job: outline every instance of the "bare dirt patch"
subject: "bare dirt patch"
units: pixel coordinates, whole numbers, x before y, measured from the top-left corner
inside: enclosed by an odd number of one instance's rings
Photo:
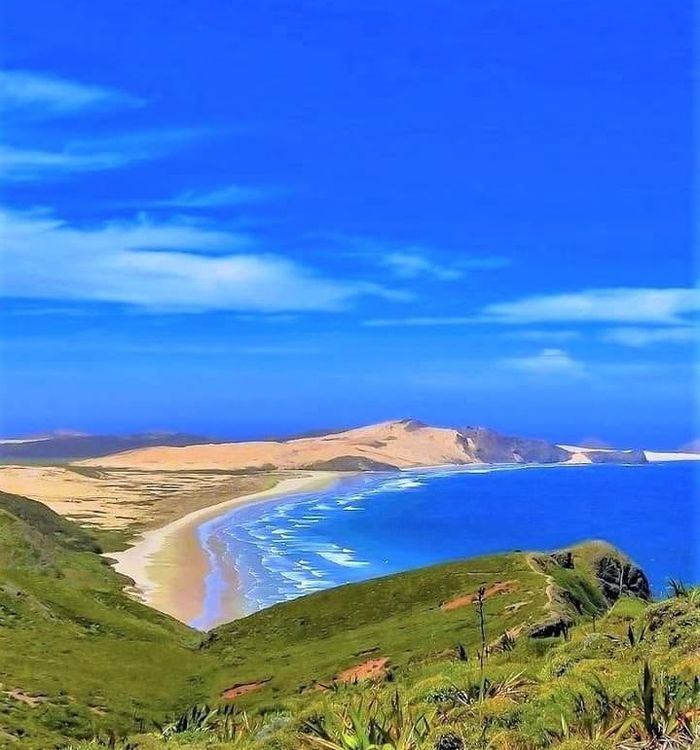
[[[385,657],[380,657],[368,660],[341,672],[335,677],[335,681],[350,684],[368,680],[374,680],[383,678],[387,676],[388,672],[389,659]]]
[[[517,589],[519,585],[517,581],[512,580],[503,582],[496,582],[490,586],[486,587],[484,597],[487,599],[497,595],[502,595],[511,593]],[[477,599],[477,594],[473,593],[468,595],[457,597],[442,603],[439,608],[444,611],[449,611],[473,604]]]
[[[259,690],[269,683],[271,678],[263,680],[237,684],[230,687],[222,692],[221,697],[226,700],[234,700],[246,694]]]

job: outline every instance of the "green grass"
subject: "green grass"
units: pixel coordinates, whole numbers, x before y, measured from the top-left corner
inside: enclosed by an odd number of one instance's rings
[[[537,750],[558,743],[562,748],[613,747],[609,731],[625,722],[624,740],[629,748],[650,740],[650,728],[661,726],[679,747],[689,743],[671,716],[693,709],[700,689],[692,691],[700,660],[700,596],[692,589],[677,587],[678,596],[655,604],[624,596],[610,606],[596,577],[600,560],[611,558],[629,567],[629,561],[603,542],[572,546],[573,569],[543,554],[511,553],[446,564],[331,590],[276,606],[217,629],[205,637],[129,599],[121,592],[124,582],[97,553],[103,540],[63,519],[39,503],[0,494],[0,746],[45,750],[68,747],[152,750],[300,750],[304,748],[434,750],[444,736],[467,747]],[[389,660],[372,681],[346,685],[333,679],[343,671],[372,659]],[[477,609],[471,599],[482,586],[486,588],[485,622],[488,651],[483,674],[478,660],[481,640]],[[532,638],[529,634],[538,624],[563,617],[573,625],[560,638]],[[221,699],[224,689],[252,682],[264,683],[231,704]],[[650,686],[661,702],[645,708]],[[651,665],[645,692],[641,683],[646,663]],[[460,598],[462,607],[440,606]],[[111,742],[89,738],[125,737]]]
[[[474,607],[469,605],[450,611],[442,611],[439,606],[450,599],[475,593],[480,585],[515,580],[518,586],[513,592],[488,599],[486,606],[487,632],[494,641],[507,629],[542,616],[546,604],[545,579],[528,565],[526,554],[511,554],[442,565],[327,591],[267,609],[214,631],[206,644],[207,650],[216,654],[218,660],[232,667],[221,679],[233,683],[270,679],[265,688],[243,699],[242,705],[258,704],[285,694],[296,693],[317,683],[329,683],[338,672],[375,655],[389,658],[394,667],[401,668],[428,655],[454,649],[460,642],[470,649],[476,648],[479,637]],[[507,606],[522,601],[528,602],[513,614],[508,614]]]
[[[124,582],[95,551],[97,543],[87,534],[38,503],[4,494],[0,496],[0,695],[0,731],[11,736],[27,736],[21,746],[43,750],[56,746],[67,735],[87,736],[107,729],[122,732],[134,727],[142,718],[145,722],[208,695],[198,676],[208,657],[198,651],[199,637],[188,628],[127,598],[121,591]]]

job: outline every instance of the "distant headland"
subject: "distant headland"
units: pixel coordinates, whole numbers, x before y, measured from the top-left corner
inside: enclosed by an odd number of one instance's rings
[[[456,428],[437,427],[412,419],[402,419],[316,436],[279,440],[146,446],[81,461],[84,466],[116,467],[148,469],[220,469],[273,470],[297,469],[335,471],[383,471],[449,465],[490,464],[514,464],[616,463],[641,464],[656,460],[662,455],[664,461],[681,454],[659,454],[640,449],[622,450],[593,448],[553,443],[545,440],[505,435],[488,428],[471,426]],[[682,454],[687,458],[700,458],[698,454]]]
[[[206,469],[247,470],[298,469],[344,471],[384,471],[440,465],[497,464],[504,463],[535,464],[587,463],[614,463],[637,464],[660,460],[700,458],[700,454],[692,450],[659,453],[638,448],[621,450],[588,441],[581,441],[581,445],[558,444],[545,440],[503,434],[489,428],[472,426],[451,428],[432,426],[414,419],[400,419],[351,429],[286,438],[235,442],[176,432],[151,432],[124,436],[90,435],[67,432],[54,433],[23,439],[0,440],[0,458],[6,462],[42,459],[80,461],[85,465],[149,469]]]

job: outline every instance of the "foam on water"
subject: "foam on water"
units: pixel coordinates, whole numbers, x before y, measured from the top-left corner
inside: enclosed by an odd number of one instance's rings
[[[226,596],[224,569],[234,568],[247,613],[334,586],[451,559],[513,549],[550,549],[587,538],[605,538],[625,549],[650,572],[657,587],[669,576],[692,580],[696,573],[695,509],[693,491],[700,467],[677,463],[672,465],[628,466],[470,466],[355,476],[321,492],[276,499],[235,509],[199,527],[200,540],[212,563],[207,582],[206,611],[194,624],[205,629],[218,620],[222,598]],[[675,507],[676,513],[669,520],[667,507]],[[683,554],[684,545],[693,551]]]

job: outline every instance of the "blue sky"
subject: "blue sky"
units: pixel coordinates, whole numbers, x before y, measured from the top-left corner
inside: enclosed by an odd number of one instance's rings
[[[593,436],[621,444],[675,447],[695,437],[693,361],[699,303],[693,257],[691,3],[584,2],[412,2],[319,0],[132,4],[9,0],[3,16],[2,102],[2,394],[0,432],[9,435],[61,428],[100,432],[170,429],[236,437],[269,435],[410,416],[441,424],[485,424],[507,431],[567,440]]]

